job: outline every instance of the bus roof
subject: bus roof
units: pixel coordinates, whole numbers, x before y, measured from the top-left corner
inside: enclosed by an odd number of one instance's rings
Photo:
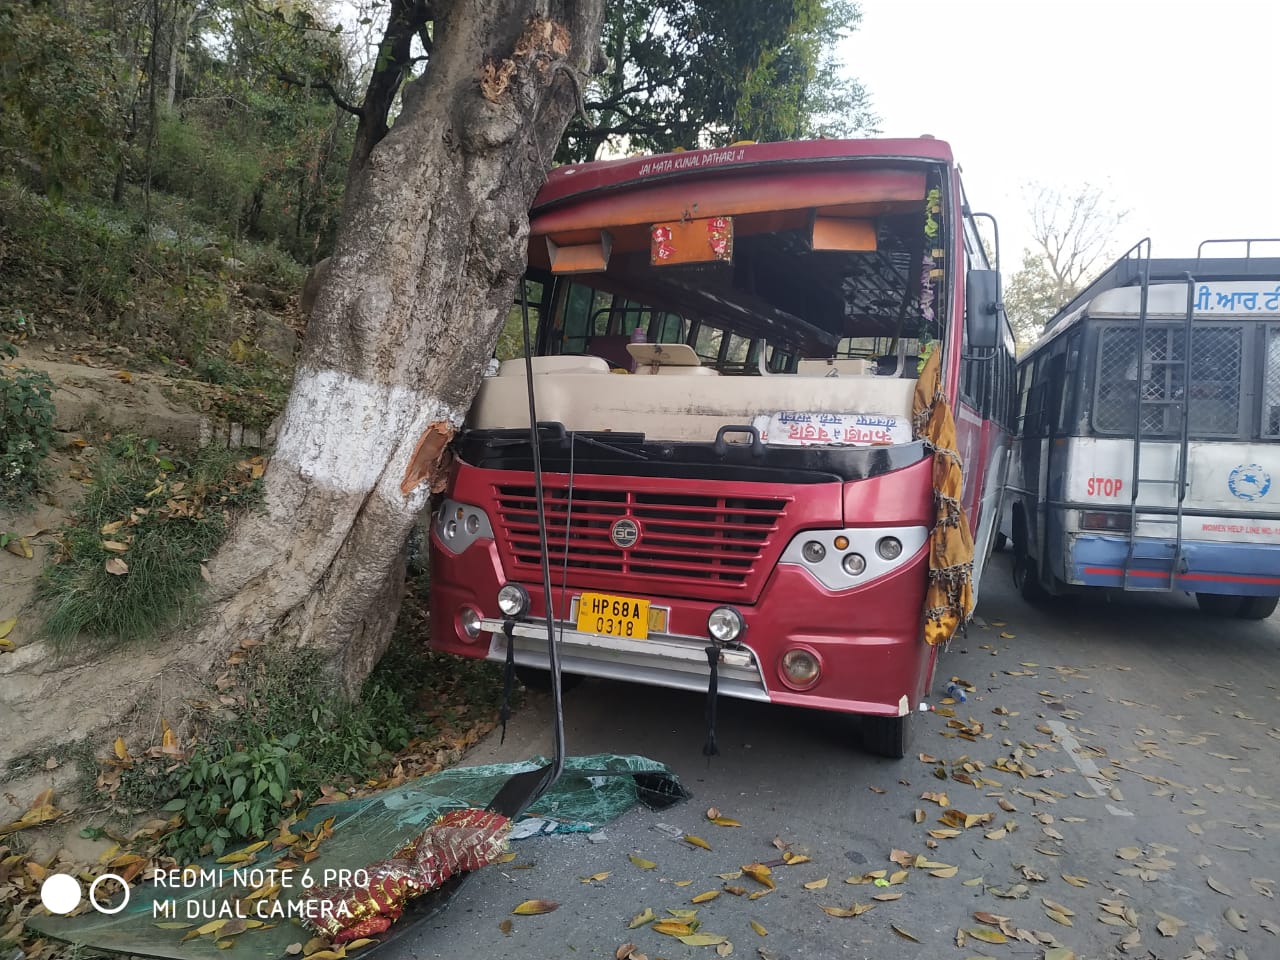
[[[780,164],[810,168],[852,160],[925,161],[950,165],[953,161],[951,148],[946,142],[929,137],[906,139],[815,140],[768,143],[744,143],[723,147],[558,166],[550,171],[546,182],[535,198],[532,211],[535,215],[573,198],[672,178],[697,179],[716,176],[726,172]]]
[[[1213,257],[1149,259],[1127,255],[1117,261],[1063,307],[1046,323],[1044,333],[1020,359],[1024,359],[1080,321],[1090,317],[1137,318],[1141,309],[1141,289],[1145,268],[1148,286],[1147,316],[1159,318],[1184,317],[1188,306],[1188,280],[1193,281],[1192,304],[1197,314],[1263,317],[1280,316],[1280,257]],[[1203,246],[1234,241],[1206,241]]]

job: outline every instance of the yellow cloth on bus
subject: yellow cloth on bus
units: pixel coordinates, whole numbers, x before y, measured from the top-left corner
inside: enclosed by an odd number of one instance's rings
[[[933,457],[933,483],[936,517],[930,540],[929,583],[925,600],[925,640],[932,645],[946,642],[971,615],[974,604],[972,585],[974,548],[969,521],[961,501],[963,485],[962,461],[958,453],[954,418],[942,392],[941,351],[935,349],[929,357],[918,379],[913,400],[913,432],[916,437],[924,440]]]

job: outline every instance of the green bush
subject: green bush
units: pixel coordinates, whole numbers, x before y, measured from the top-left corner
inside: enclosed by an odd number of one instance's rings
[[[231,509],[256,503],[261,485],[237,465],[234,453],[209,447],[188,458],[161,451],[156,441],[123,436],[110,441],[95,464],[93,484],[62,537],[61,549],[46,568],[37,594],[49,611],[43,629],[58,651],[66,652],[80,635],[90,638],[101,648],[148,639],[170,624],[198,594],[201,562],[211,556],[226,534]]]
[[[254,186],[261,178],[261,169],[256,159],[239,139],[197,122],[168,116],[159,119],[153,170],[153,185],[158,189],[189,198],[199,207],[201,219],[216,224],[228,233],[236,233],[253,195]]]
[[[426,610],[408,602],[389,650],[365,684],[359,701],[347,701],[328,678],[325,663],[315,651],[289,652],[258,647],[238,668],[238,686],[246,692],[241,710],[213,722],[189,763],[174,767],[167,760],[145,759],[122,773],[115,800],[131,811],[160,808],[181,814],[182,824],[166,836],[166,851],[181,862],[264,836],[289,812],[313,803],[326,785],[345,787],[378,774],[393,762],[393,753],[440,733],[436,726],[473,723],[496,714],[501,695],[501,669],[495,664],[434,654],[424,649],[417,633]]]
[[[52,401],[53,383],[46,374],[23,367],[10,371],[0,367],[0,502],[17,503],[25,501],[40,485],[44,476],[43,461],[50,451],[54,433],[55,408]],[[16,349],[6,341],[0,341],[0,358],[16,356]]]
[[[94,206],[80,207],[42,197],[9,182],[0,182],[0,276],[6,277],[8,306],[39,316],[47,311],[51,294],[77,309],[100,312],[113,317],[123,310],[134,291],[134,265],[147,251],[138,233],[141,224],[127,218],[121,220]]]
[[[261,740],[241,750],[225,743],[199,749],[186,766],[170,775],[170,782],[178,795],[164,806],[164,811],[182,814],[183,826],[166,836],[166,848],[180,862],[189,862],[207,851],[220,856],[229,844],[260,837],[280,820],[285,811],[291,785],[290,761],[301,740],[297,734],[289,734],[278,740]]]

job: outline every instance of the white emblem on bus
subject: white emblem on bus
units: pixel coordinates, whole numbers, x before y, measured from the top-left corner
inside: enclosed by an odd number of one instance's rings
[[[1248,501],[1254,501],[1263,498],[1269,491],[1271,484],[1271,477],[1261,465],[1256,464],[1242,464],[1233,469],[1228,478],[1228,486],[1231,493],[1237,498]]]
[[[612,526],[610,536],[614,545],[621,549],[627,549],[631,547],[639,540],[639,527],[635,522],[627,518],[623,518],[616,521]]]

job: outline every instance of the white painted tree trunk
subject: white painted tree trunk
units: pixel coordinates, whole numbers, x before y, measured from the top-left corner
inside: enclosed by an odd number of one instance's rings
[[[577,81],[595,64],[602,0],[584,3],[464,0],[436,22],[436,42],[427,77],[405,86],[403,111],[363,168],[354,175],[345,201],[344,222],[312,311],[295,381],[269,471],[265,511],[245,521],[210,569],[223,599],[207,629],[230,643],[246,636],[276,638],[325,651],[348,692],[354,692],[385,649],[399,602],[399,564],[407,534],[440,477],[438,453],[466,414],[524,268],[530,204],[548,169],[557,142],[577,103]],[[482,91],[486,63],[490,79],[507,78]]]
[[[0,769],[11,759],[56,742],[97,737],[100,751],[114,735],[122,718],[137,705],[144,725],[181,719],[180,707],[240,641],[248,639],[321,650],[343,690],[354,694],[385,649],[399,608],[405,538],[442,472],[437,453],[465,416],[524,268],[529,207],[576,103],[578,79],[595,67],[603,0],[454,0],[436,21],[429,74],[405,87],[403,112],[364,166],[352,174],[336,248],[310,318],[299,367],[267,474],[264,507],[243,520],[211,563],[210,605],[199,629],[152,649],[58,663],[37,643],[0,660]]]

